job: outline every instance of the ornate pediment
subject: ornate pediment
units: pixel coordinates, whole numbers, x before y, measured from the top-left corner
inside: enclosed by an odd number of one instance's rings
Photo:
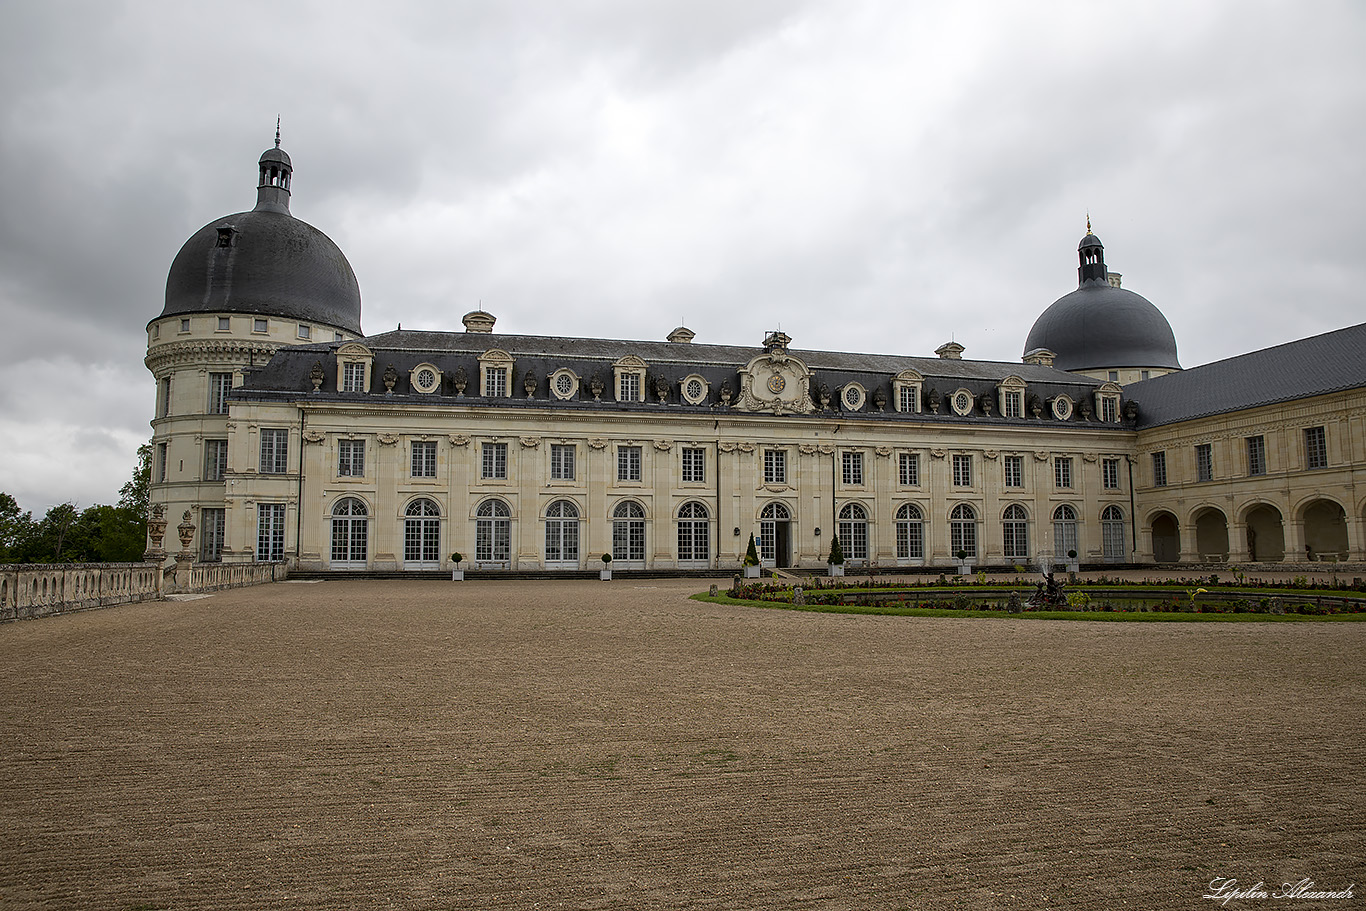
[[[808,414],[816,410],[810,394],[811,372],[802,361],[781,348],[776,348],[754,358],[739,371],[740,393],[734,407],[742,411],[762,411],[777,414]]]

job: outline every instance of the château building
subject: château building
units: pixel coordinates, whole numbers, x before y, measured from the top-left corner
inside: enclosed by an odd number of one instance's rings
[[[209,222],[188,240],[170,265],[164,310],[148,324],[147,366],[157,381],[152,499],[172,516],[192,514],[195,553],[203,561],[289,560],[301,570],[445,570],[454,551],[478,569],[592,569],[609,553],[615,569],[730,569],[739,565],[752,532],[767,566],[822,567],[836,534],[850,563],[883,567],[952,565],[960,552],[977,565],[1030,565],[1042,562],[1122,563],[1362,559],[1366,487],[1366,324],[1182,371],[1172,330],[1158,308],[1107,272],[1101,240],[1088,231],[1079,247],[1078,288],[1042,311],[1017,363],[965,359],[963,346],[948,342],[930,356],[843,353],[795,347],[787,335],[773,331],[753,347],[705,344],[681,326],[659,341],[567,338],[498,333],[492,313],[469,312],[460,331],[395,331],[363,336],[359,282],[338,246],[289,211],[292,164],[278,145],[260,158],[256,207]]]

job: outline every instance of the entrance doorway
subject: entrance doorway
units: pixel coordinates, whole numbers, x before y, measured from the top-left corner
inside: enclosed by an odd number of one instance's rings
[[[765,507],[761,513],[760,538],[761,564],[767,567],[785,568],[791,566],[790,525],[790,513],[782,503],[773,503]]]

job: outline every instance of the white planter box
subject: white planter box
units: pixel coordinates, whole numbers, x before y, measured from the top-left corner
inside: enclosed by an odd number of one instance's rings
[[[971,575],[973,572],[973,565],[969,563],[960,563],[958,569],[960,575]]]
[[[599,574],[600,580],[603,581],[610,581],[612,577],[612,569],[602,569]]]
[[[760,566],[743,566],[744,574],[744,578],[759,578],[761,570]]]
[[[828,564],[828,576],[833,577],[843,577],[845,574],[843,565],[832,564]]]
[[[452,581],[464,581],[464,570],[456,569],[452,571]]]

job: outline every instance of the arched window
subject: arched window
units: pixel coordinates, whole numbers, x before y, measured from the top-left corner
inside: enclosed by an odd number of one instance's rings
[[[780,553],[779,538],[783,538],[783,552],[787,545],[788,523],[790,519],[790,512],[783,503],[770,503],[761,510],[760,521],[760,555],[762,563],[769,566],[780,565],[779,557]],[[787,556],[784,552],[780,564],[786,566],[788,562]]]
[[[1103,551],[1104,559],[1109,562],[1123,562],[1127,556],[1125,541],[1124,526],[1125,517],[1121,508],[1112,504],[1104,510],[1101,516]]]
[[[867,561],[869,552],[867,512],[861,505],[856,503],[848,503],[839,513],[838,530],[844,555],[846,560],[859,561]]]
[[[1024,560],[1028,558],[1028,548],[1027,515],[1024,507],[1016,504],[1007,507],[1003,514],[1002,524],[1003,536],[1003,555],[1008,559]]]
[[[1055,557],[1061,559],[1069,556],[1069,552],[1079,552],[1077,518],[1075,510],[1070,505],[1061,505],[1053,512],[1054,543]]]
[[[924,560],[924,541],[923,516],[919,507],[913,504],[905,504],[896,513],[896,536],[897,558],[903,560]]]
[[[440,542],[440,509],[433,500],[421,498],[412,502],[405,511],[404,528],[404,568],[437,568],[441,559]]]
[[[336,567],[362,568],[366,565],[368,536],[368,511],[364,503],[357,498],[347,497],[335,504],[332,511],[331,566]]]
[[[710,558],[710,527],[708,510],[703,503],[691,501],[682,506],[678,514],[678,561],[681,568],[704,568],[708,566]]]
[[[966,504],[961,504],[953,508],[950,516],[951,550],[953,556],[957,558],[960,553],[965,553],[968,560],[977,557],[977,536],[976,515],[972,507]]]
[[[630,500],[621,502],[614,510],[612,518],[613,522],[612,554],[614,563],[637,564],[637,567],[643,567],[645,559],[645,511],[639,503]]]
[[[476,513],[476,537],[475,560],[479,563],[510,563],[510,511],[507,505],[500,500],[490,499],[480,503]]]
[[[550,504],[546,513],[545,542],[545,561],[547,566],[566,567],[577,568],[579,561],[579,510],[573,502],[566,500],[559,500]]]

